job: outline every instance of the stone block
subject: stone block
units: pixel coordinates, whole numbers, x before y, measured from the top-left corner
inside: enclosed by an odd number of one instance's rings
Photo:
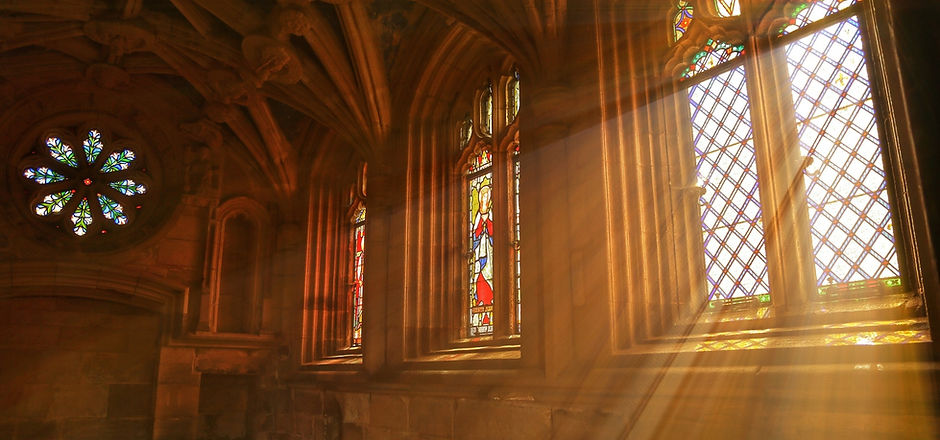
[[[199,387],[197,386],[178,384],[159,384],[156,390],[156,395],[154,412],[156,420],[176,418],[191,418],[194,424],[198,413],[199,393]]]
[[[323,408],[322,403],[322,396],[320,391],[296,390],[294,396],[293,403],[295,412],[298,413],[312,415],[316,415],[321,414]]]
[[[103,385],[90,384],[59,385],[55,388],[49,411],[48,417],[53,419],[66,418],[79,418],[83,417],[94,418],[104,417],[107,411],[108,397],[107,387]]]
[[[415,397],[410,400],[409,409],[409,427],[410,431],[423,434],[447,437],[452,437],[454,434],[454,421],[455,401],[451,399],[422,397]]]
[[[228,374],[236,375],[239,374],[254,374],[261,371],[261,365],[264,359],[264,355],[256,351],[233,349],[197,349],[195,365],[196,370],[203,373]]]
[[[361,426],[351,423],[343,423],[341,430],[341,439],[346,440],[361,440],[364,438],[363,434],[363,430]]]
[[[183,417],[179,418],[158,418],[153,421],[153,440],[184,440],[196,438],[196,417]]]
[[[334,396],[340,405],[343,423],[362,424],[367,424],[369,421],[369,395],[364,393],[338,393]]]
[[[385,428],[371,427],[367,427],[365,430],[365,438],[369,440],[410,440],[414,437],[405,432],[397,431]]]
[[[45,384],[40,384],[36,385],[26,385],[22,387],[20,393],[14,398],[13,405],[13,416],[20,419],[42,419],[46,417],[52,402],[54,394],[54,386]]]
[[[138,383],[152,381],[156,362],[155,353],[108,353],[94,352],[84,354],[82,362],[82,375],[87,382],[94,383]]]
[[[591,410],[555,409],[552,413],[552,438],[571,439],[616,438],[622,434],[627,416],[625,415],[618,417],[612,414]]]
[[[109,419],[131,417],[144,418],[153,416],[153,384],[112,384],[109,388],[107,410],[107,415]]]
[[[408,428],[408,401],[403,395],[381,394],[372,394],[369,409],[369,425],[375,427],[381,427],[399,431],[406,431]]]
[[[467,440],[480,440],[497,438],[516,439],[520,440],[527,439],[537,440],[550,438],[551,432],[551,410],[546,407],[512,404],[495,401],[470,399],[459,399],[456,404],[455,429],[456,439]]]
[[[165,239],[160,242],[157,251],[157,262],[163,265],[172,266],[195,267],[200,249],[198,241],[171,239]]]
[[[19,423],[16,428],[15,439],[18,440],[58,440],[59,436],[59,428],[56,422],[50,421],[25,421]]]
[[[0,440],[11,440],[14,438],[15,428],[15,424],[11,422],[7,423],[0,423]]]
[[[161,349],[160,354],[158,377],[158,383],[165,384],[178,384],[199,385],[200,375],[194,369],[194,363],[195,353],[194,349],[189,348],[166,347]]]
[[[104,327],[94,327],[86,326],[84,327],[61,327],[58,339],[58,346],[65,349],[86,352],[107,352],[118,353],[127,351],[128,347],[128,340],[127,333],[110,328]]]
[[[82,376],[80,368],[83,354],[77,351],[61,350],[44,350],[38,356],[34,353],[35,358],[28,360],[20,360],[26,363],[32,363],[24,373],[32,376],[30,382],[37,383],[74,384],[81,382]]]
[[[59,335],[59,328],[54,326],[32,325],[8,325],[0,324],[0,348],[14,348],[41,349],[55,345]]]

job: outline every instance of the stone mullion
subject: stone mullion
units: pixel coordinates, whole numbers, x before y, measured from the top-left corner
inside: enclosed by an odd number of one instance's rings
[[[751,114],[765,243],[770,291],[773,304],[778,312],[798,310],[816,286],[813,265],[813,257],[803,173],[806,163],[800,152],[799,142],[790,94],[784,46],[771,47],[765,37],[750,37],[747,51],[755,55],[745,57],[745,65]]]

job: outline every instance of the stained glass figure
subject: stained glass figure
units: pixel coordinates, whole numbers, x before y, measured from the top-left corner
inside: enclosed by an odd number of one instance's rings
[[[473,125],[472,119],[468,113],[461,123],[460,128],[460,147],[463,148],[468,145],[472,135]]]
[[[693,7],[686,0],[680,0],[677,5],[677,10],[673,18],[674,32],[674,41],[678,41],[685,33],[688,29],[693,19]]]
[[[803,179],[806,187],[817,280],[821,293],[863,287],[867,284],[878,290],[900,286],[900,271],[892,224],[891,203],[886,189],[885,170],[869,77],[858,18],[851,17],[786,45],[787,62],[802,154],[814,160]],[[837,6],[836,2],[816,2],[826,4]]]
[[[744,53],[744,49],[743,44],[735,45],[717,40],[709,39],[706,43],[702,50],[693,55],[690,65],[681,74],[681,78],[690,78],[700,73],[708,70],[728,61],[736,58]]]
[[[352,328],[351,346],[361,346],[362,341],[363,283],[364,243],[365,230],[366,210],[364,206],[360,206],[356,211],[352,219],[352,242],[351,244],[352,256]]]
[[[520,108],[520,79],[518,70],[513,70],[511,78],[507,86],[507,124],[511,124],[515,119]]]
[[[704,190],[700,201],[708,300],[728,300],[759,296],[762,301],[769,301],[769,288],[767,278],[767,259],[764,244],[764,234],[747,89],[744,67],[740,66],[730,71],[689,87],[689,99],[698,183]]]
[[[494,268],[494,226],[492,212],[492,184],[493,179],[491,153],[484,151],[473,158],[468,176],[469,237],[470,245],[469,272],[469,333],[470,337],[493,334],[493,305],[494,297],[493,279]]]
[[[136,156],[133,150],[124,148],[110,152],[101,167],[94,166],[101,154],[109,151],[99,130],[91,129],[84,136],[81,149],[74,150],[68,142],[57,136],[43,138],[42,143],[48,156],[41,154],[38,159],[50,162],[48,166],[32,166],[23,168],[23,175],[38,193],[34,199],[39,201],[31,208],[36,215],[43,217],[57,216],[68,208],[70,228],[75,235],[83,236],[89,233],[95,224],[103,234],[102,226],[95,219],[107,220],[119,226],[128,224],[131,218],[125,205],[127,198],[145,194],[149,188],[139,180],[147,178],[143,171],[134,169]],[[30,163],[34,163],[36,159],[32,157],[25,159]],[[134,204],[135,208],[141,208],[141,204]],[[45,185],[57,183],[50,188]]]
[[[715,0],[715,5],[718,16],[723,17],[728,17],[737,16],[741,13],[739,0]]]
[[[480,116],[481,130],[483,135],[491,136],[493,127],[493,91],[492,84],[488,83],[481,94],[480,105]]]
[[[798,4],[791,12],[788,23],[780,29],[779,34],[784,35],[791,33],[809,24],[820,20],[830,15],[834,14],[855,4],[859,0],[809,0]]]

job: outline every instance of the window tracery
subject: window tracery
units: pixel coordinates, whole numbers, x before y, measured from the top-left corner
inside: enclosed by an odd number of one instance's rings
[[[467,301],[463,314],[466,318],[462,335],[468,338],[475,338],[518,333],[521,302],[518,190],[519,169],[517,131],[517,115],[520,107],[518,70],[513,69],[495,88],[490,80],[479,92],[475,112],[478,116],[478,125],[466,120],[461,123],[458,143],[462,150],[460,162],[463,172],[463,199],[465,250],[467,271],[465,276]],[[506,104],[500,109],[493,108],[494,101]],[[500,118],[495,116],[498,109]]]
[[[772,309],[768,306],[841,296],[869,296],[911,291],[898,259],[902,244],[895,225],[897,187],[892,189],[879,128],[882,121],[874,99],[864,44],[866,37],[861,24],[867,13],[856,0],[794,1],[774,10],[779,19],[763,20],[756,32],[749,32],[738,22],[721,22],[723,31],[705,35],[704,48],[677,65],[671,63],[667,71],[676,72],[677,86],[684,91],[696,179],[701,192],[698,209],[707,304],[712,308],[749,303],[761,318]],[[792,171],[767,160],[778,153],[773,139],[755,137],[753,125],[782,126],[785,133],[791,130],[797,142],[784,148],[787,155],[801,157],[804,163]],[[786,292],[772,273],[805,271],[815,282],[815,292]],[[750,3],[716,1],[717,15],[709,20],[731,20],[729,13]],[[783,113],[754,112],[749,104],[755,92],[763,103],[778,102]],[[761,36],[777,36],[781,40],[753,55],[744,49]],[[810,250],[782,255],[767,249],[799,245],[805,240]],[[682,40],[673,49],[674,54],[687,53],[697,42]],[[794,231],[796,243],[785,243],[780,231]],[[787,187],[785,195],[775,188]]]
[[[81,237],[108,233],[113,227],[121,228],[132,222],[135,216],[135,211],[141,209],[150,186],[150,179],[138,156],[140,152],[127,145],[127,141],[112,142],[97,128],[83,130],[81,148],[76,148],[76,138],[61,130],[51,131],[41,138],[39,147],[22,161],[19,167],[33,194],[30,204],[30,211],[37,217],[47,222],[58,223],[57,229],[64,223],[74,236]]]

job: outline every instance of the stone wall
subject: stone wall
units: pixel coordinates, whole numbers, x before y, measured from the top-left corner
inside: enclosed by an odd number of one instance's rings
[[[150,439],[152,431],[155,370],[161,326],[157,315],[125,306],[99,301],[59,297],[55,298],[21,298],[0,300],[0,439],[33,440],[55,439],[72,440],[114,438],[129,439]]]

